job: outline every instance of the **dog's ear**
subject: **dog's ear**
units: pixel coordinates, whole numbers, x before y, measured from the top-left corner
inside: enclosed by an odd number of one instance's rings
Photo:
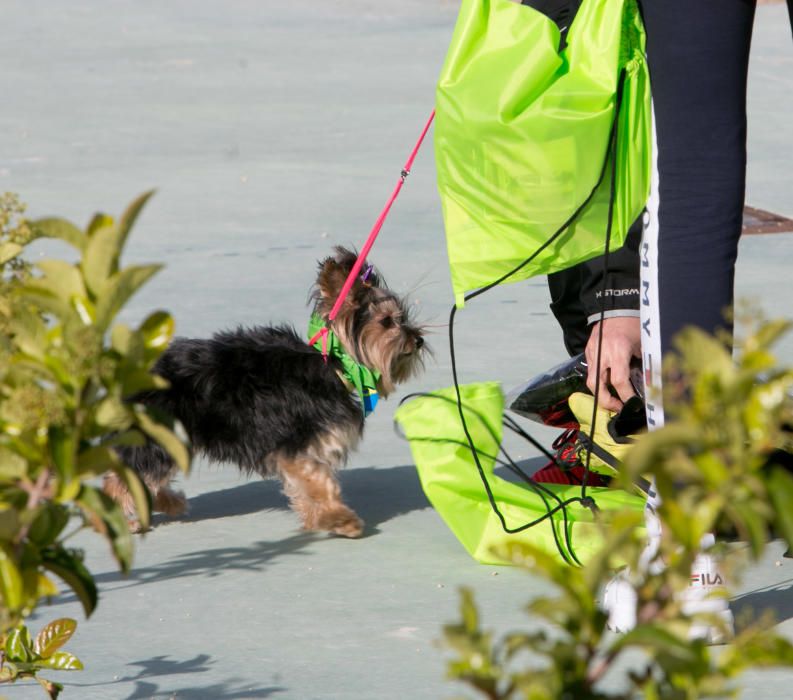
[[[358,293],[369,287],[388,287],[377,269],[372,265],[368,265],[368,260],[364,260],[360,268],[359,278],[362,284],[358,285],[358,279],[353,287]],[[335,248],[336,255],[335,260],[345,271],[345,278],[353,267],[359,256],[358,252],[339,246]]]
[[[349,274],[358,258],[358,253],[354,250],[350,250],[341,246],[336,246],[334,249],[335,253],[334,260],[338,266],[345,270],[345,275]]]
[[[335,250],[335,255],[320,261],[315,295],[318,302],[332,305],[338,297],[347,278],[357,259],[357,253],[338,246]],[[351,300],[352,296],[347,298]]]

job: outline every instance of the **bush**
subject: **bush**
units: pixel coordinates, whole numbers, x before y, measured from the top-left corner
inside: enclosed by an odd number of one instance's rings
[[[476,689],[482,696],[494,699],[569,700],[728,697],[738,693],[737,679],[748,667],[793,666],[793,645],[773,632],[773,621],[765,616],[751,623],[718,651],[689,635],[692,624],[720,624],[715,618],[685,616],[677,593],[689,586],[691,567],[705,532],[737,532],[751,558],[760,558],[770,537],[779,534],[793,544],[793,478],[783,464],[789,463],[793,422],[793,370],[778,367],[769,347],[789,328],[788,322],[762,322],[744,342],[736,362],[720,341],[690,329],[679,338],[680,360],[667,371],[669,394],[663,401],[674,418],[663,428],[640,438],[624,460],[624,486],[641,476],[653,476],[663,501],[658,513],[663,525],[658,562],[639,564],[644,543],[634,535],[642,517],[625,513],[603,528],[605,545],[599,555],[582,568],[572,568],[537,548],[516,545],[507,547],[502,556],[555,584],[557,594],[532,600],[526,607],[535,625],[531,631],[510,633],[496,639],[482,627],[471,590],[462,591],[461,620],[444,628],[444,645],[453,652],[448,675]],[[618,636],[606,630],[606,616],[596,603],[619,562],[629,562],[630,579],[637,591],[637,627],[632,631]],[[723,559],[730,583],[736,581],[745,560],[738,548],[720,544],[713,553]],[[614,674],[625,673],[621,683],[615,683]],[[611,683],[602,683],[609,671]]]
[[[138,476],[120,461],[113,447],[157,440],[185,470],[188,466],[188,451],[171,429],[130,399],[139,391],[160,387],[164,382],[149,371],[172,337],[174,322],[163,310],[152,313],[135,329],[114,321],[131,297],[160,269],[155,265],[121,267],[120,258],[129,233],[151,192],[136,199],[117,221],[104,214],[96,214],[84,232],[64,219],[21,220],[22,208],[10,194],[0,199],[0,255],[2,295],[0,299],[0,596],[0,683],[35,677],[53,698],[62,687],[37,677],[40,670],[73,670],[83,667],[75,657],[58,649],[73,633],[77,622],[63,618],[46,625],[33,640],[23,622],[42,601],[58,594],[55,576],[77,595],[88,617],[99,600],[94,579],[83,563],[83,552],[65,543],[77,531],[89,527],[106,539],[122,572],[130,569],[134,547],[124,514],[95,481],[104,473],[111,470],[126,484],[134,498],[141,524],[148,524],[151,498]],[[31,265],[20,254],[37,238],[56,238],[77,249],[77,263],[48,258]]]

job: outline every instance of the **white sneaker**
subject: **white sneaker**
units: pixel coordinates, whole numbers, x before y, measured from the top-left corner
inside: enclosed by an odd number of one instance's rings
[[[713,534],[705,534],[700,543],[702,552],[696,557],[691,569],[691,582],[689,588],[679,594],[682,611],[687,615],[709,614],[718,617],[722,622],[722,626],[705,621],[698,621],[691,625],[689,639],[703,639],[709,644],[721,644],[734,634],[734,620],[728,602],[723,578],[716,561],[707,551],[716,543]],[[629,579],[629,572],[625,570],[617,574],[606,586],[603,593],[602,608],[608,614],[607,625],[610,630],[624,634],[636,627],[638,596]],[[659,575],[665,565],[658,554],[660,548],[662,529],[656,510],[661,501],[652,483],[644,510],[645,527],[648,540],[639,560],[639,570],[649,575]]]
[[[625,633],[634,629],[637,623],[637,594],[635,589],[628,579],[628,570],[623,570],[611,579],[604,588],[602,603],[602,609],[608,614],[607,625],[608,629],[620,633]]]
[[[726,643],[734,634],[734,620],[726,594],[725,583],[717,562],[713,556],[705,552],[697,555],[692,567],[690,586],[679,595],[683,613],[690,616],[707,614],[716,617],[721,621],[721,625],[705,621],[697,621],[692,624],[689,634],[689,639],[702,639],[712,645]],[[703,549],[713,545],[713,535],[703,539]]]
[[[694,622],[689,631],[689,640],[701,639],[711,645],[726,643],[734,634],[734,622],[727,598],[723,595],[725,591],[724,582],[715,559],[710,554],[702,553],[696,556],[692,569],[690,587],[679,594],[682,612],[688,616],[699,615],[708,615],[715,616],[721,620],[721,625],[704,620]],[[637,623],[637,594],[634,586],[630,583],[627,571],[622,571],[609,581],[603,592],[602,608],[608,615],[607,628],[620,634],[633,630]]]
[[[601,607],[608,615],[607,626],[610,630],[620,633],[627,633],[636,626],[638,597],[635,589],[629,580],[629,572],[627,569],[620,572],[608,582],[604,589]],[[656,507],[660,502],[652,485],[644,509],[645,530],[648,538],[638,564],[640,571],[656,574],[663,570],[663,565],[657,556],[661,540],[661,523],[656,513]]]

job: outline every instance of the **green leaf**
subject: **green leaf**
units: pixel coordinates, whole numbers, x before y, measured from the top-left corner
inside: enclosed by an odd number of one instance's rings
[[[7,424],[2,427],[6,434],[5,443],[5,447],[9,450],[18,455],[27,462],[35,464],[41,463],[45,458],[41,450],[38,445],[32,444],[28,437],[21,432],[22,429],[17,425],[11,426]],[[5,469],[0,469],[0,474],[6,474]],[[25,467],[27,470],[27,463]]]
[[[51,313],[59,319],[63,320],[67,319],[73,314],[73,310],[68,299],[58,295],[57,291],[50,289],[48,283],[37,280],[30,280],[19,288],[19,294],[30,302],[38,307],[41,312],[47,313]]]
[[[11,331],[14,343],[22,352],[31,357],[39,360],[43,360],[47,343],[47,329],[44,321],[39,314],[25,310],[21,310],[14,314],[11,324]]]
[[[82,479],[88,479],[97,477],[107,472],[109,468],[118,458],[114,451],[109,446],[101,445],[87,449],[79,455],[77,462],[77,472]]]
[[[66,506],[50,502],[46,502],[41,505],[38,513],[32,523],[28,535],[29,539],[39,547],[45,547],[50,546],[64,529],[68,523],[70,518],[69,512]]]
[[[20,625],[12,630],[8,635],[5,646],[5,653],[7,658],[13,662],[28,663],[35,659],[35,654],[28,629],[24,625]]]
[[[140,413],[138,417],[141,429],[151,438],[164,448],[179,467],[185,473],[189,470],[190,464],[190,454],[184,443],[168,428],[164,425],[156,422],[148,415],[144,413]]]
[[[108,447],[126,446],[137,447],[143,446],[147,443],[147,439],[143,433],[136,428],[132,428],[123,432],[114,433],[111,437],[107,438],[103,444]],[[112,461],[112,464],[121,465],[122,463],[118,458]]]
[[[4,265],[8,262],[16,257],[24,248],[20,245],[13,243],[7,242],[0,245],[0,265]]]
[[[37,580],[35,588],[35,599],[38,600],[42,598],[54,598],[60,592],[54,581],[43,573],[39,571],[37,574]]]
[[[653,655],[664,654],[682,664],[696,664],[699,660],[700,654],[695,645],[689,639],[679,637],[657,625],[649,624],[643,624],[626,633],[614,643],[612,649],[615,650],[635,646],[646,649]]]
[[[478,631],[478,613],[474,599],[474,595],[471,589],[464,587],[460,589],[460,610],[464,628],[469,633],[473,633]]]
[[[171,315],[163,311],[158,311],[148,316],[138,330],[142,336],[146,349],[160,351],[164,351],[172,340],[175,328],[175,322]]]
[[[130,203],[125,211],[120,218],[118,226],[119,234],[119,242],[118,246],[119,254],[123,249],[127,238],[143,208],[156,191],[152,189],[140,195]]]
[[[74,477],[76,452],[78,435],[73,429],[58,427],[51,427],[49,433],[49,438],[51,449],[52,458],[58,474],[64,482],[68,482]]]
[[[109,431],[114,431],[126,428],[131,423],[130,411],[121,399],[113,396],[108,396],[99,403],[94,412],[94,419],[99,426]]]
[[[58,383],[62,387],[70,392],[75,390],[80,382],[80,378],[71,372],[60,358],[48,353],[44,359],[44,365],[48,371]]]
[[[138,338],[127,325],[120,324],[115,324],[111,331],[111,344],[112,348],[121,355],[125,356],[132,352],[134,345]]]
[[[119,236],[117,227],[113,224],[113,220],[108,217],[99,221],[95,218],[96,227],[92,229],[81,263],[81,268],[89,290],[95,299],[103,295],[112,277],[117,271],[117,263],[119,254],[118,241]]]
[[[0,596],[4,604],[9,610],[16,611],[21,607],[23,600],[23,583],[21,575],[16,562],[10,552],[10,547],[4,544],[0,544]]]
[[[83,664],[76,656],[67,652],[59,651],[54,653],[51,657],[42,659],[38,664],[40,667],[55,670],[66,671],[83,670]]]
[[[118,379],[120,381],[123,395],[129,397],[137,395],[141,392],[166,389],[171,385],[167,380],[157,375],[151,373],[148,369],[136,368],[128,368],[124,367],[119,373]]]
[[[145,266],[131,266],[117,273],[108,283],[104,289],[102,297],[98,299],[96,312],[97,318],[97,326],[103,330],[107,329],[115,316],[132,296],[155,274],[161,269],[162,265],[147,265]]]
[[[63,240],[77,249],[82,251],[86,243],[86,236],[80,229],[70,222],[60,218],[45,218],[29,223],[35,235],[39,237],[45,237]]]
[[[7,660],[0,668],[0,683],[11,683],[15,681],[19,675],[18,670],[15,664]]]
[[[115,225],[113,217],[98,211],[92,218],[87,228],[87,238],[90,238],[98,233],[100,230],[113,227]]]
[[[95,298],[106,295],[111,285],[110,280],[119,270],[119,261],[129,233],[142,209],[154,191],[149,191],[135,199],[122,215],[117,225],[114,224],[112,218],[100,215],[94,218],[89,228],[89,242],[86,248],[82,264],[83,273]]]
[[[765,349],[770,347],[793,327],[793,321],[780,319],[764,322],[756,332],[747,339],[744,348],[744,353],[748,354],[759,349]]]
[[[77,596],[82,603],[86,616],[89,617],[96,608],[98,597],[95,581],[83,563],[81,557],[73,550],[68,550],[59,545],[41,550],[42,565],[65,582]]]
[[[51,622],[41,629],[33,643],[33,650],[43,659],[48,659],[70,639],[76,630],[77,623],[74,619],[68,618],[59,618]]]
[[[785,539],[789,546],[793,547],[793,477],[785,470],[779,467],[773,467],[768,478],[768,492],[775,511],[775,523],[780,533]]]
[[[110,542],[112,551],[122,571],[126,573],[131,566],[133,555],[133,541],[125,515],[119,505],[105,493],[98,489],[84,484],[76,500],[76,504],[81,508],[96,531],[105,536]]]
[[[126,487],[133,500],[137,516],[141,527],[144,531],[149,528],[151,511],[153,506],[151,494],[135,471],[128,467],[120,465],[112,467],[113,472]]]
[[[44,273],[44,278],[36,278],[39,285],[51,291],[58,296],[68,299],[75,297],[87,297],[87,291],[82,277],[78,268],[72,264],[62,260],[46,259],[37,263],[37,267]]]
[[[95,307],[90,300],[82,296],[72,296],[70,299],[71,306],[84,325],[88,326],[94,324],[96,320],[96,311]]]
[[[10,541],[16,536],[21,525],[18,510],[5,503],[0,503],[0,540]]]
[[[752,554],[756,559],[760,556],[768,539],[767,525],[766,520],[753,503],[733,502],[728,505],[729,512],[734,513],[734,523],[743,537],[747,538]],[[771,497],[774,502],[773,491]]]

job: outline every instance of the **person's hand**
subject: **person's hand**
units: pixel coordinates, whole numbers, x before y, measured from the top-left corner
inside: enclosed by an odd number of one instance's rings
[[[630,363],[632,357],[641,357],[641,333],[640,318],[631,316],[603,319],[603,337],[600,358],[599,388],[596,395],[596,376],[600,322],[593,324],[590,336],[585,349],[585,356],[588,367],[587,386],[598,398],[599,405],[611,411],[619,411],[625,401],[636,393],[630,381]],[[619,398],[613,396],[609,390],[609,386],[613,387]]]

